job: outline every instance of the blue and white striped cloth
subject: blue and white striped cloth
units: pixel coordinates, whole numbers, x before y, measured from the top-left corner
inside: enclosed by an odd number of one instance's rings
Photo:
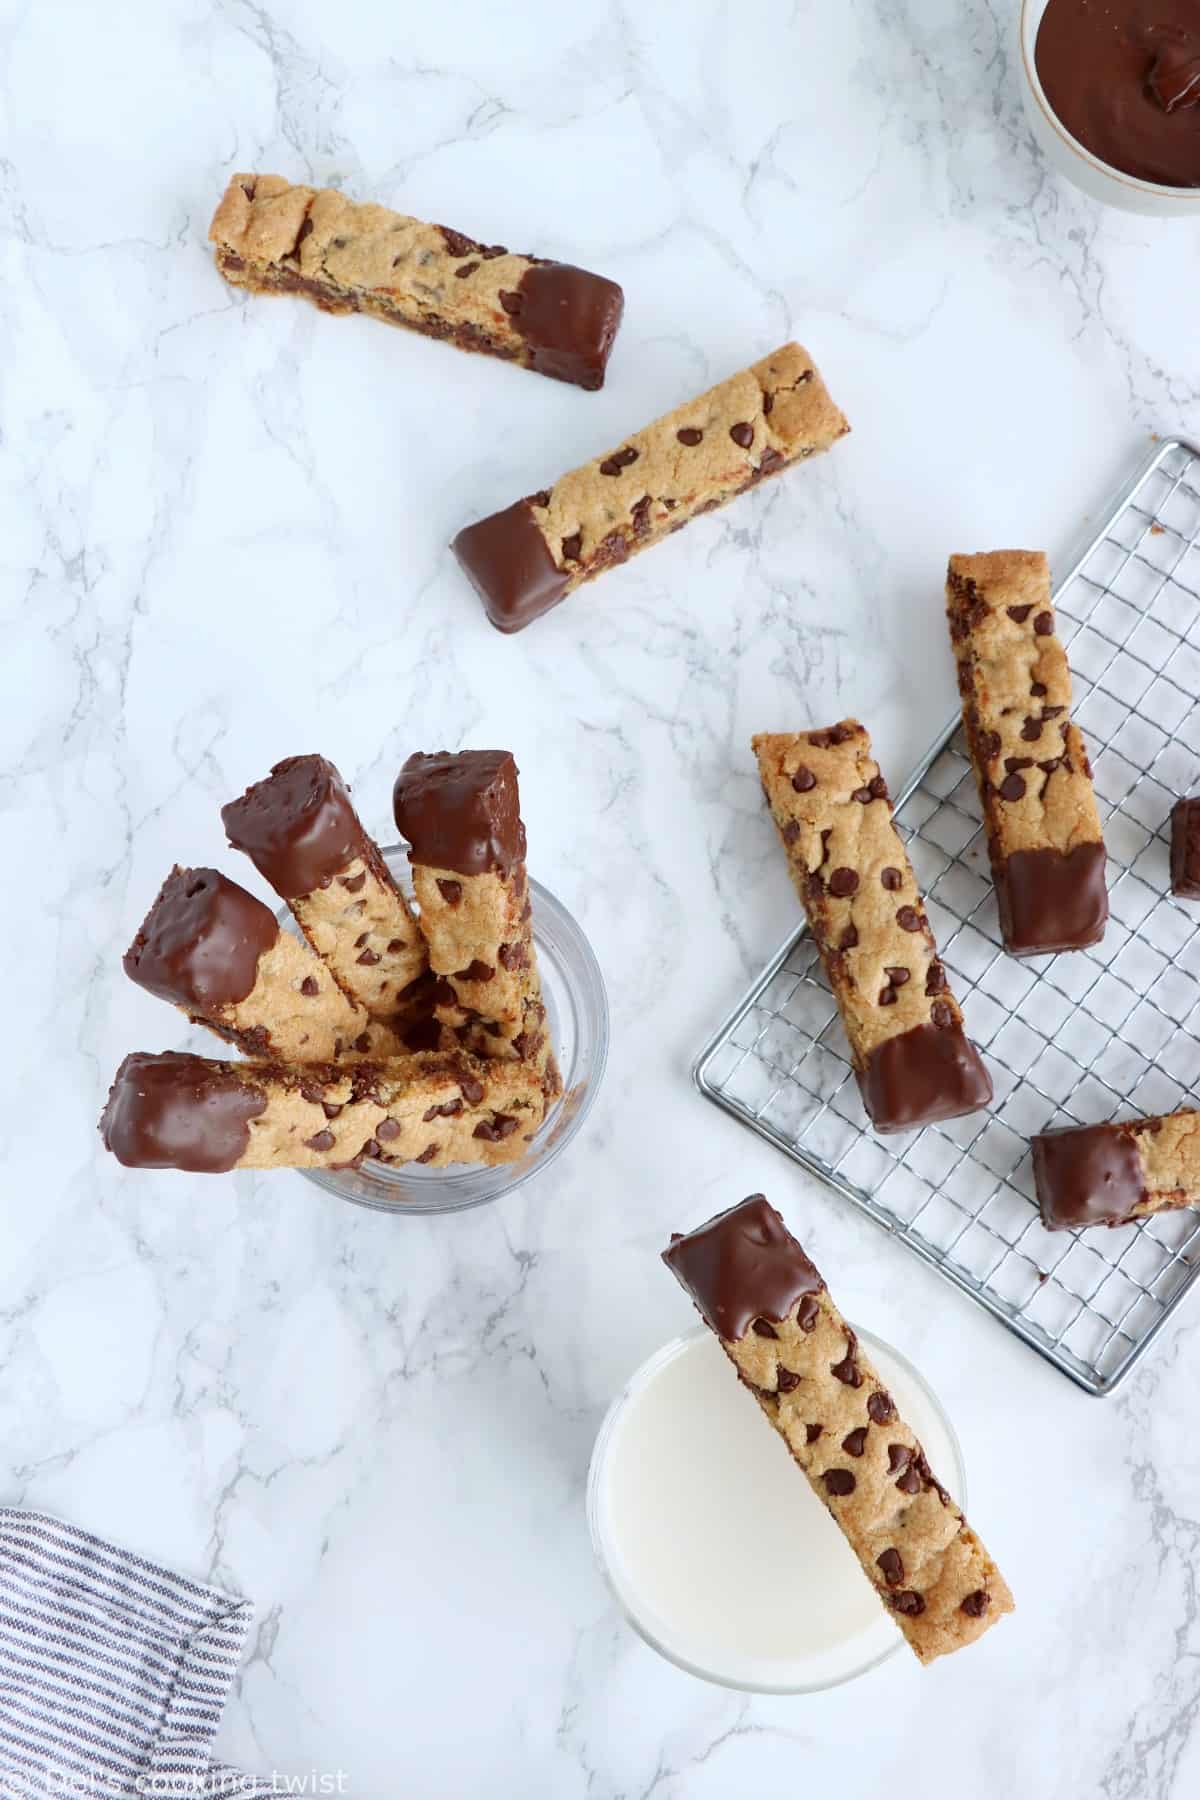
[[[69,1525],[36,1513],[0,1508],[0,1795],[5,1800],[57,1800],[61,1796],[163,1796],[257,1796],[273,1792],[273,1786],[212,1761],[210,1749],[252,1619],[250,1604],[197,1584]]]

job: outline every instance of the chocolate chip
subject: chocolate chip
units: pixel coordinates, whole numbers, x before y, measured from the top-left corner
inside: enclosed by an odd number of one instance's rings
[[[788,820],[783,827],[782,836],[786,845],[793,845],[800,836],[800,825],[795,820]]]
[[[920,932],[923,928],[923,924],[920,914],[911,906],[904,906],[897,911],[896,920],[902,929],[911,932]]]
[[[518,316],[522,310],[523,304],[522,296],[517,292],[500,290],[498,297],[501,306],[509,316]]]
[[[459,266],[454,271],[456,278],[465,279],[477,271],[480,266],[479,261],[470,261]]]
[[[388,1116],[377,1127],[375,1133],[376,1138],[382,1142],[390,1142],[400,1134],[402,1128],[398,1121]]]
[[[922,1486],[920,1475],[915,1467],[909,1467],[896,1481],[895,1486],[901,1491],[909,1495],[914,1495],[920,1491]]]
[[[1048,720],[1056,719],[1066,712],[1066,706],[1047,706],[1042,709],[1042,717]]]
[[[830,876],[828,884],[830,893],[839,898],[849,897],[857,892],[859,885],[859,877],[855,871],[843,866],[835,869]]]
[[[1032,742],[1040,738],[1043,728],[1042,721],[1031,716],[1027,716],[1023,723],[1020,736],[1025,741]]]
[[[856,926],[851,922],[843,932],[838,947],[843,953],[859,945],[859,936]]]
[[[774,396],[771,392],[763,394],[762,409],[764,417],[769,416],[773,409],[774,401]]]
[[[561,551],[564,560],[571,561],[578,561],[581,555],[582,541],[581,533],[577,532],[562,540]]]
[[[631,508],[631,522],[636,535],[643,536],[649,529],[649,514],[652,503],[651,495],[646,494]]]
[[[998,791],[1000,797],[1009,802],[1015,802],[1021,799],[1026,794],[1026,782],[1020,774],[1010,773],[1000,785]]]
[[[810,1445],[819,1439],[822,1434],[824,1427],[820,1424],[810,1423],[806,1425],[806,1443]]]
[[[435,1005],[447,1008],[457,1008],[459,1004],[458,997],[451,983],[444,978],[440,978],[434,985],[433,998]]]
[[[637,449],[627,446],[606,459],[599,465],[601,473],[610,476],[616,476],[620,474],[623,468],[629,466],[638,459],[639,453]]]
[[[1024,623],[1032,610],[1032,604],[1006,608],[1008,616],[1018,624]]]
[[[311,976],[306,976],[302,982],[300,988],[300,992],[306,997],[313,997],[317,995],[319,991],[319,985],[315,977]]]
[[[439,1145],[435,1143],[431,1143],[427,1148],[420,1153],[414,1160],[417,1164],[427,1164],[431,1162],[439,1152]]]
[[[868,1431],[868,1427],[862,1426],[852,1430],[842,1441],[842,1448],[850,1455],[858,1458],[864,1455]]]
[[[362,951],[356,960],[357,964],[365,966],[373,966],[378,964],[381,960],[380,955],[369,948]]]
[[[910,980],[910,970],[906,967],[886,967],[885,971],[892,985],[896,987],[902,986]]]
[[[480,247],[480,252],[484,260],[491,260],[508,254],[507,248],[502,245],[494,245],[492,246]]]
[[[897,1004],[898,996],[896,990],[890,985],[880,990],[878,997],[878,1004],[884,1006]]]
[[[818,1319],[820,1310],[816,1295],[806,1294],[801,1299],[797,1310],[796,1321],[799,1328],[806,1333],[810,1333],[814,1329]]]
[[[1030,768],[1034,765],[1034,759],[1030,757],[1007,757],[1005,761],[1005,768],[1009,773],[1018,772]]]
[[[908,1446],[892,1442],[889,1446],[889,1472],[894,1474],[906,1471],[912,1462],[914,1453]]]
[[[316,1152],[325,1152],[332,1148],[335,1142],[334,1134],[326,1130],[321,1130],[309,1139],[304,1141],[306,1147]]]
[[[894,1548],[887,1548],[876,1559],[885,1581],[889,1587],[896,1586],[903,1579],[905,1571],[901,1554]]]
[[[854,1358],[857,1339],[848,1344],[847,1354],[843,1360],[831,1366],[831,1372],[835,1378],[844,1384],[853,1388],[861,1387],[863,1380],[862,1373]]]
[[[460,258],[478,251],[480,246],[464,234],[444,226],[437,226],[451,257]]]
[[[464,969],[455,972],[454,979],[482,983],[490,982],[494,978],[495,969],[481,960],[476,958]]]
[[[869,804],[874,797],[869,786],[864,786],[854,791],[850,797],[855,801],[864,805]]]
[[[386,948],[388,955],[394,955],[398,953],[405,947],[402,939],[394,938],[389,940]],[[411,982],[408,986],[412,986]]]
[[[444,879],[438,879],[436,884],[443,899],[449,906],[456,907],[460,904],[463,892],[462,883],[456,880]]]
[[[944,968],[940,961],[935,959],[930,965],[926,979],[925,992],[928,997],[947,991],[947,980]]]
[[[353,877],[339,877],[339,884],[350,893],[358,893],[364,886],[366,879],[366,870]]]
[[[835,1497],[845,1497],[852,1493],[856,1486],[856,1479],[849,1470],[834,1468],[823,1473],[822,1480],[828,1493]]]
[[[462,1094],[468,1103],[472,1105],[477,1105],[483,1100],[485,1090],[483,1084],[465,1070],[457,1072],[457,1077]]]
[[[354,1041],[353,1048],[360,1053],[366,1053],[370,1048],[370,1035],[368,1031],[365,1031]]]
[[[685,427],[677,430],[676,435],[678,441],[688,447],[695,447],[702,441],[703,433],[701,429],[693,427]]]
[[[1037,763],[1038,768],[1043,772],[1047,774],[1054,773],[1062,764],[1065,758],[1059,757]]]
[[[801,1377],[797,1374],[778,1364],[776,1373],[778,1393],[785,1394],[791,1392],[799,1385]]]
[[[754,439],[754,429],[751,424],[744,422],[739,422],[730,427],[729,436],[738,446],[744,449],[750,449]]]
[[[423,1115],[423,1122],[427,1123],[438,1117],[454,1117],[463,1113],[464,1107],[462,1099],[456,1098],[447,1102],[431,1106]]]
[[[475,1138],[491,1142],[503,1141],[518,1129],[518,1121],[514,1116],[496,1113],[491,1121],[483,1120],[476,1125],[473,1134]]]
[[[550,490],[542,490],[529,497],[529,503],[534,506],[544,509],[550,505],[551,495]]]
[[[498,955],[501,965],[510,972],[527,967],[529,960],[528,946],[522,942],[500,944]]]
[[[762,1318],[754,1319],[752,1328],[757,1335],[767,1339],[774,1340],[778,1339],[778,1333],[768,1321]]]
[[[1046,610],[1039,613],[1034,620],[1034,630],[1037,635],[1044,636],[1050,635],[1053,631],[1053,617],[1050,611]]]
[[[894,1596],[891,1603],[895,1610],[907,1616],[917,1616],[925,1612],[925,1602],[923,1598],[918,1592],[911,1590],[904,1590]]]
[[[949,1004],[943,1000],[937,1000],[932,1007],[930,1015],[932,1023],[939,1029],[949,1029],[954,1023],[954,1014]]]
[[[1047,694],[1048,690],[1045,684],[1035,681],[1031,685],[1030,692],[1032,697],[1043,697]]]
[[[990,1602],[990,1596],[986,1590],[980,1589],[967,1594],[960,1604],[960,1610],[969,1617],[977,1618],[982,1616],[988,1609]]]
[[[896,891],[902,886],[902,872],[897,868],[888,865],[881,872],[880,879],[883,887],[889,891]]]
[[[980,738],[980,750],[984,760],[993,760],[999,756],[1002,746],[1002,740],[998,732],[989,732]]]
[[[810,768],[801,764],[792,775],[791,782],[794,790],[801,793],[809,791],[817,785],[817,778]]]

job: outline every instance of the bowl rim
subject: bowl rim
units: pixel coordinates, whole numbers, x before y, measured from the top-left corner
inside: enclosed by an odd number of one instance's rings
[[[293,1171],[335,1199],[386,1215],[438,1216],[469,1211],[504,1199],[553,1166],[581,1132],[603,1085],[611,1041],[611,1010],[603,970],[585,930],[565,903],[530,873],[528,887],[537,907],[548,903],[576,936],[593,993],[598,1003],[596,1036],[591,1048],[592,1070],[582,1099],[565,1119],[561,1111],[571,1099],[572,1089],[567,1087],[539,1129],[557,1134],[536,1163],[526,1169],[523,1162],[498,1166],[498,1170],[511,1171],[512,1179],[496,1191],[435,1200],[436,1178],[429,1180],[429,1199],[404,1198],[399,1192],[392,1198],[350,1192],[338,1179],[338,1172],[324,1167],[306,1167]],[[408,843],[399,841],[379,846],[390,869],[393,861],[407,858]],[[291,916],[285,903],[276,913],[282,925]],[[466,1173],[478,1173],[474,1165],[451,1165]]]
[[[601,1482],[616,1426],[632,1397],[671,1359],[683,1353],[690,1344],[712,1338],[708,1327],[700,1324],[672,1338],[646,1357],[629,1376],[608,1406],[594,1440],[587,1471],[585,1505],[593,1559],[608,1592],[623,1618],[638,1638],[670,1664],[695,1677],[724,1690],[754,1694],[795,1697],[828,1692],[862,1678],[881,1666],[904,1647],[905,1641],[897,1628],[895,1639],[866,1662],[831,1679],[802,1683],[770,1683],[737,1681],[695,1663],[658,1639],[648,1625],[634,1614],[612,1571],[601,1523]],[[866,1346],[877,1346],[893,1359],[933,1405],[946,1434],[954,1458],[958,1507],[965,1513],[967,1506],[967,1478],[961,1443],[945,1406],[925,1376],[890,1341],[855,1323],[852,1327]]]
[[[1019,45],[1027,87],[1047,123],[1068,150],[1098,174],[1131,191],[1155,199],[1183,200],[1194,199],[1200,209],[1200,186],[1175,186],[1151,182],[1131,175],[1100,158],[1069,131],[1049,102],[1036,68],[1036,32],[1030,23],[1037,0],[1022,0],[1019,21]],[[1038,27],[1051,0],[1043,0],[1037,22]]]

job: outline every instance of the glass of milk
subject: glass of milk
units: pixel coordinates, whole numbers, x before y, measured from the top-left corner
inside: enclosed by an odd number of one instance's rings
[[[703,1328],[667,1344],[640,1367],[613,1403],[597,1437],[589,1470],[588,1513],[594,1552],[616,1599],[631,1625],[652,1648],[688,1672],[727,1687],[762,1693],[801,1693],[822,1690],[863,1675],[902,1647],[903,1639],[846,1542],[711,1333]],[[863,1347],[924,1449],[932,1468],[960,1506],[965,1505],[965,1481],[959,1444],[947,1416],[924,1381],[898,1351],[856,1326]]]

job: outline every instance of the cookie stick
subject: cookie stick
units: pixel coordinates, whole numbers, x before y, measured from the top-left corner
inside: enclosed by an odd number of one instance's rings
[[[1032,1144],[1034,1178],[1043,1224],[1051,1231],[1099,1225],[1118,1226],[1164,1211],[1200,1206],[1200,1111],[1186,1109],[1170,1115],[1051,1131],[1034,1137]]]
[[[922,1664],[972,1643],[1013,1607],[1011,1592],[993,1561],[929,1466],[925,1456],[802,1248],[764,1197],[756,1194],[687,1235],[674,1235],[663,1258],[692,1299],[840,1529]]]
[[[435,993],[437,1018],[461,1034],[478,1055],[520,1057],[543,1073],[548,1099],[562,1089],[550,1046],[531,927],[531,908],[525,864],[526,838],[519,810],[518,772],[512,755],[504,750],[411,755],[395,781],[393,800],[396,824],[409,843],[414,885],[432,968],[440,978]]]
[[[266,174],[234,174],[209,228],[219,270],[228,282],[256,293],[300,293],[328,312],[362,312],[469,350],[483,352],[586,389],[599,390],[622,314],[623,294],[617,283],[571,265],[509,253],[502,245],[485,246],[450,228],[422,222],[377,205],[354,203],[334,189],[317,190]]]
[[[324,960],[344,994],[373,1017],[403,1031],[419,1016],[429,987],[427,954],[416,920],[391,875],[378,848],[361,825],[345,785],[336,769],[323,756],[309,755],[285,759],[241,797],[221,809],[230,844],[248,854],[263,877],[288,905],[313,949]]]
[[[1104,843],[1082,734],[1070,720],[1071,678],[1066,652],[1056,632],[1047,559],[1041,552],[1004,551],[950,558],[946,590],[947,613],[956,661],[965,728],[979,791],[1004,943],[1010,955],[1027,956],[1081,948],[1101,941],[1108,916]]]
[[[543,1098],[535,1075],[518,1062],[484,1063],[465,1055],[428,1052],[385,1061],[295,1065],[263,1062],[221,1062],[181,1053],[130,1054],[117,1071],[99,1126],[105,1146],[126,1166],[217,1173],[239,1168],[343,1167],[366,1157],[439,1166],[455,1163],[497,1164],[519,1160],[543,1114]]]
[[[323,1062],[364,1046],[368,1015],[342,992],[327,967],[293,936],[281,930],[271,910],[251,894],[212,868],[186,869],[176,866],[167,878],[122,962],[126,972],[138,986],[181,1009],[191,1022],[204,1025],[251,1057]]]
[[[850,429],[805,350],[793,342],[627,438],[623,444],[560,478],[554,485],[462,530],[453,541],[453,552],[481,596],[490,622],[505,634],[520,631],[586,581],[790,465],[828,448]]]
[[[798,734],[760,734],[753,739],[764,790],[785,847],[791,872],[840,1010],[864,1104],[877,1132],[905,1130],[977,1110],[990,1102],[993,1088],[977,1050],[965,1036],[960,1008],[950,990],[906,852],[894,824],[886,786],[861,723],[850,719],[828,729]]]

